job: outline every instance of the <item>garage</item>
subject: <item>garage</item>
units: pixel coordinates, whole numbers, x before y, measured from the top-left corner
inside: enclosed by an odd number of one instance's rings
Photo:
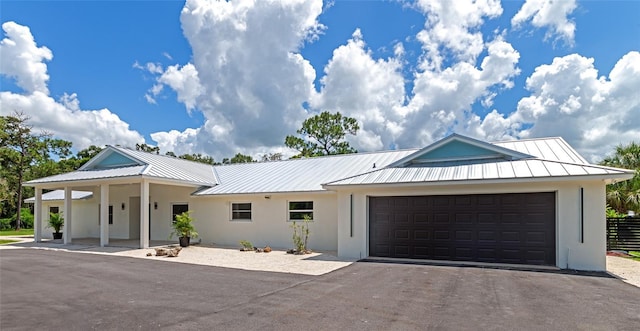
[[[531,193],[409,196],[393,196],[369,197],[369,255],[374,257],[461,261],[556,266],[556,199],[555,192]]]

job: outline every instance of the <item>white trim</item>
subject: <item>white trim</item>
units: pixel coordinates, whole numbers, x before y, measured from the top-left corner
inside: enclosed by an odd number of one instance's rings
[[[287,206],[286,204],[287,212],[287,222],[297,222],[304,221],[304,219],[291,219],[291,212],[306,213],[311,213],[311,221],[313,222],[315,219],[314,215],[315,213],[315,208],[316,204],[315,204],[314,200],[287,200]],[[311,202],[312,204],[312,209],[290,209],[290,203],[306,203]]]
[[[229,222],[252,222],[253,220],[253,206],[252,202],[248,201],[230,201],[229,204]],[[249,204],[250,209],[248,211],[250,214],[250,218],[246,219],[247,218],[242,218],[234,219],[233,216],[234,211],[233,209],[233,205],[235,204]],[[248,212],[245,210],[239,210],[237,211],[243,213]]]

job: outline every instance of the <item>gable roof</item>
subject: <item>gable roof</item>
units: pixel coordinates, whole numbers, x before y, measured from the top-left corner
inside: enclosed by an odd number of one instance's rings
[[[532,156],[524,153],[464,136],[455,133],[430,145],[404,158],[393,163],[388,167],[404,167],[414,165],[427,165],[463,162],[475,163],[481,160],[517,160],[527,158],[532,158]]]
[[[354,185],[406,184],[417,183],[427,184],[484,180],[503,181],[544,180],[565,179],[569,177],[588,176],[611,180],[624,180],[633,177],[633,171],[590,164],[561,138],[556,137],[502,142],[491,144],[458,135],[452,135],[396,162],[385,168],[331,182],[324,184],[325,188]],[[462,148],[457,143],[468,144],[473,148]],[[465,157],[464,153],[469,152],[478,154]],[[454,156],[447,158],[439,157],[448,153]],[[441,151],[450,146],[454,151]],[[486,145],[494,145],[499,149],[491,148]]]
[[[196,186],[212,186],[218,183],[215,174],[211,165],[190,161],[169,156],[160,155],[113,146],[107,146],[106,148],[76,171],[33,180],[24,184],[28,185],[63,182],[97,180],[113,178],[140,177],[153,178],[174,181]]]

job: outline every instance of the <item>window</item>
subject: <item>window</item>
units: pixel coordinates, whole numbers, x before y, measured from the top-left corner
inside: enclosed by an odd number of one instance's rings
[[[313,221],[313,201],[290,201],[288,206],[289,218],[290,221],[297,221],[304,220],[304,216],[307,215]]]
[[[231,220],[249,220],[249,222],[252,218],[252,208],[251,203],[232,203],[231,206]]]
[[[113,223],[113,206],[111,205],[109,205],[108,212],[108,224],[112,225]],[[101,217],[100,212],[101,206],[99,203],[98,208],[98,223],[100,226],[101,222]]]
[[[55,206],[50,206],[49,209],[49,213],[58,214],[59,214],[59,207]]]
[[[176,219],[176,216],[188,211],[188,204],[172,204],[172,223],[175,223]]]

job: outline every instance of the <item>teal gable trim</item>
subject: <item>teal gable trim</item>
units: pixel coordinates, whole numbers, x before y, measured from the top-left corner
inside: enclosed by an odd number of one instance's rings
[[[462,159],[472,157],[495,156],[497,152],[459,141],[452,141],[448,143],[424,154],[416,158],[415,160],[427,161],[431,160],[452,159]]]
[[[96,169],[100,169],[122,167],[135,165],[139,165],[139,162],[138,162],[119,153],[113,152],[107,156],[102,159],[97,163],[90,168]]]

